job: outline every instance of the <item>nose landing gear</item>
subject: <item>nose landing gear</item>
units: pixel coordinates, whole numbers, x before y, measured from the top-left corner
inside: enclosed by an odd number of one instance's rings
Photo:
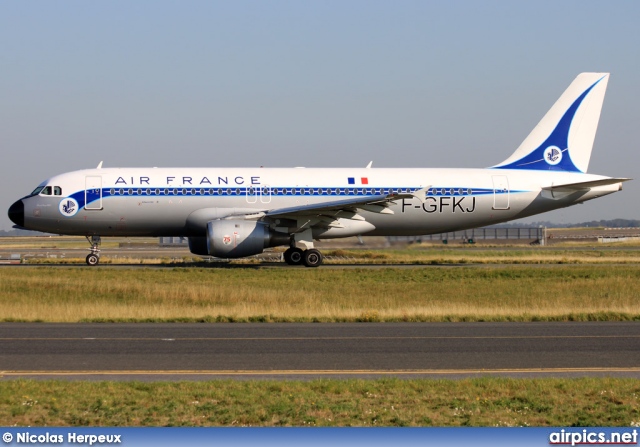
[[[101,244],[101,240],[100,236],[94,235],[90,237],[86,236],[87,241],[91,244],[90,253],[86,258],[87,265],[91,266],[95,266],[99,264],[100,254],[99,256],[100,251],[99,246]]]

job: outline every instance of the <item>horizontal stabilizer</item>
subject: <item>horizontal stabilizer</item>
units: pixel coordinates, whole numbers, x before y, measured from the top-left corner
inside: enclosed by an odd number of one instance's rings
[[[608,178],[606,179],[566,184],[558,185],[554,185],[542,188],[543,190],[555,192],[570,192],[587,190],[591,188],[602,186],[612,185],[624,182],[632,179],[626,178]]]

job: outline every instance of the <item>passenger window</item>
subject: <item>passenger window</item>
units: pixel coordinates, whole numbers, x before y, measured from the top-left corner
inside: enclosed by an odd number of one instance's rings
[[[54,186],[54,195],[59,196],[63,195],[62,194],[61,187],[57,186]]]
[[[51,186],[47,186],[42,190],[41,195],[50,195],[52,194],[52,190]]]

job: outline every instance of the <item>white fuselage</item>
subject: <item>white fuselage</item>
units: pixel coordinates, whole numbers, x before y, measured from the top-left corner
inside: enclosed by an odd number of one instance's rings
[[[205,236],[206,220],[231,214],[249,214],[255,212],[314,204],[358,197],[397,193],[410,193],[430,186],[425,198],[403,198],[392,202],[387,213],[359,210],[361,221],[349,220],[353,225],[314,233],[317,239],[359,235],[417,235],[444,232],[488,225],[537,214],[588,200],[620,190],[620,182],[555,196],[541,189],[555,185],[594,181],[608,178],[596,175],[556,171],[493,169],[417,169],[240,168],[108,168],[77,171],[52,177],[41,184],[59,188],[60,195],[35,195],[24,199],[24,227],[45,232],[74,235],[128,236]],[[270,224],[276,228],[279,223],[275,221]],[[366,225],[357,223],[364,220]]]

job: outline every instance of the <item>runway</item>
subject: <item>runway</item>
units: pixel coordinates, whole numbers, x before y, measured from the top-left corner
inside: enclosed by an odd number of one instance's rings
[[[607,376],[640,378],[640,323],[612,322],[587,323],[431,323],[263,324],[78,324],[0,323],[0,374],[3,381],[22,377],[94,380],[196,380],[225,378],[242,379],[290,379],[374,377],[429,378],[456,378],[492,375],[516,377],[550,377]]]

